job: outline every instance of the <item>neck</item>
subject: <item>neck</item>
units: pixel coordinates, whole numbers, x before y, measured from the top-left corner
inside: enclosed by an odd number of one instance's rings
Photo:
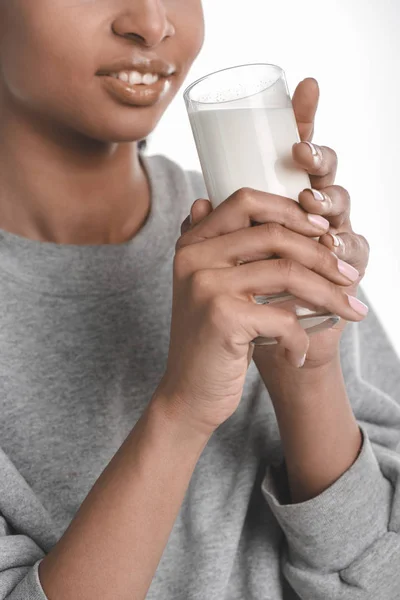
[[[44,125],[37,120],[31,122],[23,117],[3,114],[0,118],[0,228],[24,237],[61,244],[116,244],[125,242],[132,238],[142,226],[149,212],[150,202],[149,185],[138,154],[136,142],[118,144],[97,142],[57,128]]]

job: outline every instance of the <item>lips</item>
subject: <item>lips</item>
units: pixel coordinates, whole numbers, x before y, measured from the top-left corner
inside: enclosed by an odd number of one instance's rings
[[[161,100],[171,87],[171,78],[176,71],[176,66],[156,57],[151,58],[147,57],[135,56],[132,60],[122,59],[115,60],[99,70],[96,74],[101,80],[107,92],[116,100],[124,104],[135,106],[152,106]]]
[[[144,75],[149,74],[157,75],[160,77],[168,77],[172,75],[176,72],[176,66],[159,58],[132,57],[132,60],[122,59],[117,60],[100,69],[96,74],[99,75],[111,75],[112,73],[125,72],[123,71],[130,72],[135,71]]]
[[[159,102],[165,95],[169,91],[171,84],[170,78],[162,77],[156,82],[150,85],[140,84],[131,85],[114,77],[105,75],[100,78],[107,92],[116,100],[124,104],[134,106],[147,107],[152,106]]]

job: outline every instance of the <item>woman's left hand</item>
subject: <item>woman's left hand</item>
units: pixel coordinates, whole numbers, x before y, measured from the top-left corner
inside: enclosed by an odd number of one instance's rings
[[[311,191],[303,191],[299,197],[300,204],[305,211],[322,216],[330,222],[329,232],[320,237],[320,242],[336,254],[338,258],[355,267],[360,273],[360,278],[345,291],[356,297],[358,287],[365,274],[369,259],[370,247],[365,237],[357,234],[353,231],[350,218],[350,196],[347,190],[340,186],[334,185],[338,163],[338,157],[334,150],[327,147],[311,144],[314,132],[314,122],[319,100],[319,87],[317,81],[309,77],[299,84],[293,96],[293,104],[301,141],[293,146],[293,156],[297,163],[309,172],[312,188],[317,191],[316,199]],[[332,328],[310,335],[310,344],[304,368],[313,368],[326,365],[337,357],[341,336],[347,324],[346,320],[342,320]],[[276,361],[280,358],[271,346],[255,347],[254,356],[255,364],[266,360],[268,355],[273,354]]]

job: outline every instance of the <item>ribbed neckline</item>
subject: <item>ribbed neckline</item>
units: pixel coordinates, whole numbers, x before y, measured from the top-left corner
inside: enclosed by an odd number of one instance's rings
[[[179,229],[179,207],[174,205],[171,190],[168,194],[167,176],[163,171],[164,162],[161,156],[146,157],[142,155],[141,159],[150,183],[151,193],[151,208],[146,222],[132,239],[121,244],[79,245],[60,244],[29,239],[0,229],[0,273],[45,294],[64,295],[111,294],[134,288],[142,278],[147,276],[172,254]]]

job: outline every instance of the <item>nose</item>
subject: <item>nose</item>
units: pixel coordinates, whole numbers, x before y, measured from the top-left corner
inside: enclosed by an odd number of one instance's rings
[[[113,29],[114,33],[122,37],[136,41],[142,45],[149,48],[156,47],[167,37],[173,36],[175,32],[174,26],[169,20],[166,8],[163,0],[127,0],[127,8],[113,21]]]

